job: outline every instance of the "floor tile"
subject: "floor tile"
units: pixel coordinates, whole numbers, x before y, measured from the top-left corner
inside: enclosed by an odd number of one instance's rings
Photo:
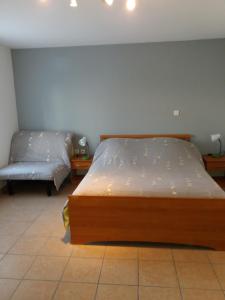
[[[72,256],[74,257],[85,258],[103,258],[105,251],[106,247],[104,246],[100,246],[90,245],[79,246],[81,245],[77,245],[73,246],[73,252]]]
[[[139,289],[139,300],[182,300],[179,288],[166,288],[150,287],[146,287],[140,286]]]
[[[0,299],[3,300],[9,300],[16,289],[20,281],[19,280],[9,279],[0,279]]]
[[[44,216],[43,218],[42,214],[28,229],[25,233],[25,235],[38,236],[46,236],[48,237],[53,236],[62,238],[65,232],[65,229],[63,225],[62,219],[60,213],[62,212],[59,212],[57,216],[52,217]],[[62,207],[63,205],[63,201],[61,205]]]
[[[137,285],[138,283],[138,265],[137,260],[132,260],[110,259],[106,259],[108,260],[104,260],[102,270],[101,272],[100,283],[112,284],[133,285]]]
[[[209,259],[211,262],[212,263],[225,263],[225,251],[209,251],[208,254]]]
[[[166,249],[152,248],[139,248],[139,259],[145,260],[162,261],[172,261],[173,257],[172,258],[172,253],[170,249]]]
[[[71,258],[67,266],[63,276],[63,281],[81,282],[90,283],[97,283],[99,279],[100,272],[102,264],[102,259],[92,258]]]
[[[39,281],[25,280],[21,282],[21,283],[14,294],[11,300],[51,300],[55,290],[57,286],[57,282],[43,281]]]
[[[219,281],[223,289],[225,290],[225,264],[214,264],[213,267],[217,275]]]
[[[180,283],[182,288],[190,288],[209,289],[220,289],[220,287],[212,266],[210,264],[194,263],[189,263],[177,262],[176,265],[177,270]]]
[[[16,202],[9,204],[5,209],[3,208],[0,212],[0,219],[12,222],[18,221],[27,222],[32,222],[40,215],[40,211],[33,209],[28,209],[18,205]]]
[[[46,242],[47,238],[29,237],[23,237],[25,236],[21,237],[11,249],[9,252],[9,253],[14,254],[23,254],[32,255],[36,255],[40,249],[44,244]]]
[[[29,222],[14,222],[4,221],[0,221],[0,235],[4,235],[12,236],[16,235],[17,236],[22,234],[30,227],[31,223]]]
[[[39,255],[54,256],[70,256],[72,252],[72,245],[70,244],[65,244],[60,238],[50,237],[41,249],[40,248]]]
[[[25,234],[25,236],[34,236],[45,237],[49,237],[51,233],[53,228],[53,224],[41,223],[34,222],[26,231]]]
[[[23,278],[23,277],[30,267],[34,259],[34,257],[32,256],[18,255],[5,255],[1,261],[0,262],[0,278],[6,278],[19,279]]]
[[[112,259],[110,258],[117,259],[137,259],[138,255],[138,253],[137,248],[133,247],[128,247],[112,246],[108,246],[106,249],[105,258],[108,259]]]
[[[93,284],[86,284],[70,283],[62,282],[57,290],[54,300],[94,300],[97,287],[97,285]]]
[[[172,287],[177,287],[178,285],[175,268],[173,263],[171,262],[160,262],[144,260],[141,260],[139,264],[139,285],[150,286]]]
[[[178,249],[171,251],[173,252],[174,260],[178,262],[190,262],[205,263],[209,263],[209,260],[207,255],[207,251],[191,250],[176,250]]]
[[[56,257],[38,256],[35,260],[33,264],[28,273],[27,273],[25,277],[26,279],[41,280],[59,280],[61,277],[63,273],[66,264],[68,260],[67,258],[61,257]]]
[[[7,235],[3,235],[1,236],[0,237],[0,253],[6,253],[15,243],[19,237],[20,236],[11,236]]]
[[[184,289],[182,292],[184,300],[225,300],[225,297],[223,292],[221,291],[212,290],[205,291],[207,290],[191,289]]]
[[[138,298],[138,290],[136,286],[132,286],[114,285],[99,285],[98,287],[96,300],[137,300]]]
[[[59,219],[60,217],[59,221],[60,220],[59,224],[56,223],[54,228],[55,229],[50,232],[50,236],[60,238],[64,237],[65,233],[65,228],[62,222],[61,217],[60,215]],[[59,209],[61,210],[61,208]],[[59,212],[61,213],[61,211]]]

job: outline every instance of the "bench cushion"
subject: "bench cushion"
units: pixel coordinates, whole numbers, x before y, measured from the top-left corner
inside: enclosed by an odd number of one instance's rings
[[[57,189],[58,190],[63,181],[68,175],[70,171],[69,167],[64,164],[57,162],[48,162],[50,163],[42,162],[16,162],[18,163],[13,163],[1,169],[0,170],[0,180],[40,180],[53,181]]]

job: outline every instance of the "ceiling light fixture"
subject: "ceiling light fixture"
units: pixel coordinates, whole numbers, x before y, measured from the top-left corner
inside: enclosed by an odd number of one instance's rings
[[[74,8],[78,7],[78,4],[76,0],[70,0],[70,6]]]
[[[104,1],[108,6],[112,6],[114,2],[114,0],[104,0]]]
[[[136,0],[125,0],[126,2],[126,7],[128,11],[133,11],[136,7]],[[76,0],[70,0],[70,7],[75,8],[79,7],[78,6],[78,1]],[[102,2],[103,2],[109,6],[112,6],[114,4],[114,0],[102,0]],[[46,3],[49,1],[47,0],[38,0],[42,3]]]
[[[135,9],[136,5],[136,0],[127,0],[126,5],[127,10],[132,11]]]

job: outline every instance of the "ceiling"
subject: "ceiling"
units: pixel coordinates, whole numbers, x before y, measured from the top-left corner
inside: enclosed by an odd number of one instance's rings
[[[29,48],[63,46],[94,45],[105,44],[118,44],[189,40],[219,38],[225,38],[225,0],[137,0],[137,6],[134,12],[128,12],[125,7],[125,0],[115,0],[115,3],[111,8],[104,4],[102,0],[78,0],[79,8],[71,8],[69,5],[69,0],[48,0],[44,3],[39,0],[0,0],[0,44],[8,45],[12,48]]]

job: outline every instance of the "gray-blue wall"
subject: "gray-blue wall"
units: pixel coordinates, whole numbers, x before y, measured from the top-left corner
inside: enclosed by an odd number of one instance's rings
[[[190,133],[194,135],[194,140],[203,152],[215,150],[215,145],[211,144],[209,134],[219,132],[225,135],[225,39],[220,40],[124,45],[59,48],[20,50],[13,51],[15,79],[19,124],[21,129],[56,129],[71,130],[80,135],[87,135],[93,151],[98,142],[98,138],[101,133]],[[181,113],[179,119],[173,116],[173,109],[179,109]]]

